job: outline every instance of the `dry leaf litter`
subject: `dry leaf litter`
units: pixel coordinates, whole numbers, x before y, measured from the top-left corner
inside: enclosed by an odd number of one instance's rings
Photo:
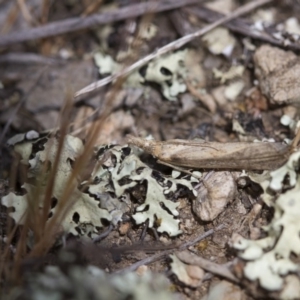
[[[245,290],[255,297],[281,299],[299,299],[299,216],[299,152],[292,153],[287,163],[277,170],[260,174],[235,172],[202,172],[202,181],[177,171],[167,175],[156,170],[146,163],[138,149],[124,145],[107,145],[94,147],[94,168],[89,177],[84,180],[77,178],[74,191],[70,199],[73,205],[66,215],[61,225],[61,234],[70,233],[77,237],[96,238],[107,223],[116,228],[121,225],[123,234],[129,232],[128,223],[122,223],[125,216],[130,216],[137,227],[146,226],[156,229],[162,241],[191,233],[196,218],[207,228],[223,222],[232,226],[231,230],[215,235],[209,242],[221,252],[217,260],[222,260],[231,233],[235,232],[230,241],[231,250],[236,249],[238,258],[232,268],[234,273],[241,281],[244,290],[226,281],[213,281],[202,299],[245,299]],[[240,40],[225,27],[219,27],[202,37],[203,45],[211,56],[201,49],[186,48],[159,58],[150,63],[141,71],[132,73],[125,82],[116,105],[132,108],[144,99],[156,99],[149,111],[156,105],[161,118],[167,115],[161,96],[171,101],[180,116],[175,119],[181,126],[180,119],[192,112],[199,102],[212,113],[226,106],[231,113],[240,97],[245,97],[253,114],[267,110],[269,104],[283,106],[283,111],[276,116],[287,131],[297,132],[299,119],[296,108],[288,106],[299,102],[299,58],[294,52],[281,49],[267,44],[259,46],[247,37],[243,39],[243,60],[232,61],[224,67],[220,62],[225,57],[229,60],[235,51],[240,51]],[[170,285],[165,276],[146,272],[142,277],[133,272],[121,275],[110,275],[93,266],[84,267],[76,264],[74,259],[66,270],[55,266],[49,266],[42,272],[31,275],[26,279],[29,292],[26,299],[40,299],[46,294],[60,300],[66,295],[75,299],[89,298],[138,299],[144,298],[173,299],[173,295],[168,290]],[[17,224],[22,224],[33,196],[41,211],[51,168],[55,161],[58,149],[59,137],[30,131],[12,138],[9,143],[21,157],[21,163],[27,167],[27,181],[23,183],[22,193],[9,192],[0,202],[10,210],[9,214]],[[89,84],[95,77],[90,59],[47,72],[45,76],[41,76],[43,83],[51,93],[45,93],[40,86],[34,91],[25,106],[30,115],[37,113],[33,119],[18,116],[13,122],[13,128],[29,128],[44,129],[56,126],[55,121],[65,88],[60,84],[66,76],[74,84],[73,88],[77,90]],[[123,69],[127,58],[131,58],[136,41],[142,44],[142,51],[147,51],[145,42],[157,37],[160,32],[155,24],[149,23],[147,28],[140,29],[136,37],[127,38],[127,49],[112,56],[106,40],[114,30],[108,24],[97,30],[96,34],[101,37],[100,50],[94,51],[93,58],[101,75],[113,74]],[[56,215],[65,189],[73,170],[73,164],[84,151],[84,144],[81,139],[67,134],[64,141],[52,192],[53,204],[49,210],[48,221]],[[247,235],[231,214],[234,208],[239,211],[238,221],[247,211],[240,198],[254,199],[239,188],[236,182],[247,177],[261,188],[259,198],[274,211],[267,224],[259,218],[253,227],[254,220],[249,220],[251,233],[256,239],[243,238]],[[252,17],[254,31],[263,32],[269,24],[274,31],[271,35],[287,46],[299,38],[299,23],[295,16],[275,25],[276,13],[274,9],[259,9]],[[184,263],[175,255],[171,255],[170,270],[183,285],[197,290],[205,285],[205,274],[202,268]],[[106,122],[107,132],[101,133],[101,142],[122,141],[122,134],[115,131],[139,126],[142,122],[132,118],[131,114],[122,110],[113,113]],[[233,132],[237,133],[240,140],[265,138],[264,133],[251,130],[244,119],[238,116],[233,121]],[[223,13],[232,11],[236,5],[235,1],[211,1],[207,6]],[[4,106],[0,108],[0,122],[6,122],[8,115],[6,109],[18,101],[14,97],[3,101]],[[253,55],[256,85],[249,85],[247,55]],[[202,243],[191,249],[200,255],[205,254],[213,261],[217,258],[206,251],[209,245]],[[41,100],[41,92],[51,98],[54,108],[47,113],[43,112],[45,105]],[[50,50],[66,59],[74,57],[74,51],[67,48]],[[161,129],[170,132],[164,136],[172,138],[178,134],[173,124]],[[27,71],[34,80],[40,76],[35,66],[30,66]],[[215,116],[214,121],[218,128],[224,125],[224,119]],[[74,254],[61,252],[59,260],[65,261]],[[192,219],[185,219],[187,209],[191,206],[194,214]],[[272,120],[264,115],[264,125],[272,128]],[[148,83],[158,84],[160,93],[149,88]],[[221,141],[227,141],[229,136],[221,132],[217,137]],[[27,90],[31,87],[22,80],[18,87]],[[114,119],[127,119],[124,125],[114,124]],[[142,127],[148,134],[154,125]],[[188,197],[191,202],[183,202],[182,194]],[[84,75],[77,76],[77,69],[83,70]],[[189,291],[183,288],[188,298]],[[183,105],[177,108],[178,101]]]

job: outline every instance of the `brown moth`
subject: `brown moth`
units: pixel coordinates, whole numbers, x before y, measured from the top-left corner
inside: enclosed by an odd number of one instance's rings
[[[176,166],[192,168],[217,169],[255,170],[273,170],[283,165],[287,160],[291,152],[292,147],[285,144],[273,142],[232,142],[227,143],[211,142],[205,142],[189,140],[182,140],[178,139],[162,142],[151,140],[147,140],[129,135],[128,142],[138,147],[151,154],[163,162]]]

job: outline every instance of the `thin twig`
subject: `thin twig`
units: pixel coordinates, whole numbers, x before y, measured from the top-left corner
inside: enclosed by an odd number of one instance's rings
[[[96,0],[92,2],[85,8],[85,9],[83,13],[80,15],[83,17],[90,15],[94,13],[99,10],[102,4],[103,4],[103,0]]]
[[[80,30],[118,21],[124,20],[130,18],[138,17],[147,13],[155,13],[178,8],[186,5],[199,3],[199,0],[174,0],[172,1],[152,1],[128,6],[112,11],[99,14],[95,14],[87,17],[81,17],[71,18],[66,20],[53,22],[49,24],[26,30],[20,31],[5,35],[0,36],[0,46],[6,46],[22,42],[39,39]]]
[[[111,231],[112,231],[114,227],[111,223],[109,226],[109,227],[100,234],[97,237],[93,238],[93,243],[96,243],[100,241],[104,238],[108,236]]]
[[[8,12],[4,22],[1,25],[0,34],[5,34],[10,31],[13,26],[15,23],[19,15],[19,7],[15,2],[10,8]]]
[[[282,40],[275,39],[272,35],[264,31],[255,30],[252,23],[248,22],[245,19],[237,18],[233,20],[224,24],[224,26],[237,33],[259,40],[278,46],[284,47],[288,49],[296,50],[300,50],[300,44],[294,43],[288,43],[284,46]],[[189,7],[183,8],[183,11],[196,16],[201,19],[208,22],[213,22],[224,16],[224,15],[218,12],[214,11],[202,6]]]
[[[202,177],[192,173],[192,172],[189,171],[183,168],[167,163],[160,160],[156,161],[160,164],[167,166],[178,171],[186,174],[199,180],[202,180]]]
[[[0,63],[10,63],[23,64],[27,64],[31,65],[32,64],[43,64],[48,65],[61,64],[65,63],[65,61],[61,59],[53,58],[40,55],[33,53],[25,53],[19,52],[21,53],[14,52],[16,53],[9,53],[1,55],[0,56]]]
[[[141,260],[123,269],[115,271],[115,273],[119,273],[130,272],[135,270],[139,267],[143,265],[146,265],[154,262],[165,257],[170,254],[175,253],[173,252],[177,250],[181,251],[184,250],[193,245],[199,242],[207,237],[211,235],[215,232],[223,228],[225,226],[221,225],[214,229],[209,230],[202,235],[198,237],[194,240],[193,241],[189,241],[180,245],[180,246],[173,249],[169,249],[155,254],[151,256]]]
[[[187,14],[183,14],[185,8],[183,6],[183,8],[175,10],[172,11],[168,13],[168,16],[172,24],[179,36],[184,36],[188,34],[192,33],[199,29],[200,28],[195,28],[195,26],[190,23],[187,17]],[[197,40],[193,40],[190,44],[191,46],[197,48],[202,45],[200,44],[203,42],[199,39],[195,39]],[[195,6],[190,6],[193,7],[197,7]],[[199,6],[200,8],[203,6]],[[211,23],[213,22],[208,22]]]
[[[215,263],[198,256],[187,251],[183,251],[181,252],[177,252],[175,253],[177,257],[185,263],[198,266],[203,269],[209,272],[227,279],[236,283],[239,282],[238,280],[229,269],[228,267],[220,264]]]
[[[28,10],[28,5],[26,4],[24,0],[17,0],[17,3],[20,8],[21,12],[23,17],[30,26],[35,25],[39,24],[38,23],[34,18],[30,12],[29,8]]]
[[[188,90],[190,93],[192,95],[198,99],[211,113],[215,113],[217,109],[217,105],[216,104],[213,100],[212,96],[206,95],[202,93],[191,83],[187,80],[185,82]]]
[[[296,135],[292,143],[291,147],[294,151],[296,149],[299,143],[300,139],[300,128],[298,128]]]
[[[43,0],[42,8],[41,13],[41,18],[40,16],[41,22],[42,24],[46,24],[48,20],[49,15],[50,5],[51,5],[50,0]]]
[[[207,33],[218,26],[247,13],[265,4],[272,2],[272,0],[257,0],[249,3],[240,7],[230,14],[223,17],[201,29],[191,34],[189,34],[166,45],[143,58],[128,67],[117,73],[109,76],[103,79],[91,84],[75,93],[76,100],[79,100],[85,97],[89,94],[96,92],[97,90],[111,82],[115,81],[118,78],[126,76],[150,62],[152,60],[158,57],[171,51],[177,50],[183,46],[196,38],[201,36]]]
[[[8,119],[0,136],[0,150],[1,148],[1,144],[3,147],[3,140],[11,124],[19,110],[25,102],[30,94],[31,94],[38,85],[38,82],[41,80],[42,76],[42,75],[45,71],[47,67],[47,66],[41,70],[39,75],[35,81],[31,86],[27,92],[18,103],[14,109],[11,113]]]
[[[188,241],[184,243],[178,248],[180,252],[181,251],[187,249],[187,248],[192,246],[198,243],[202,240],[215,232],[220,230],[224,228],[226,226],[222,224],[213,229],[211,233],[209,232],[212,230],[209,230],[202,235],[191,241]]]

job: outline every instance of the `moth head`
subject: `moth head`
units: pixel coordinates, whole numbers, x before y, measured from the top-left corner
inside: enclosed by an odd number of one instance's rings
[[[157,143],[153,140],[142,139],[142,138],[131,136],[133,135],[128,135],[127,138],[129,144],[136,146],[140,148],[149,153],[153,154],[154,149],[155,147],[155,143]]]

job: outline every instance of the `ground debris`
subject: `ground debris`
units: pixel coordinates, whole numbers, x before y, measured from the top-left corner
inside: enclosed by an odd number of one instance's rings
[[[39,299],[44,292],[56,299],[83,297],[126,299],[130,298],[199,299],[299,299],[299,294],[299,189],[299,152],[293,140],[299,128],[299,61],[300,37],[298,13],[300,2],[295,0],[270,1],[266,0],[212,0],[201,4],[197,0],[151,1],[120,0],[48,1],[27,0],[23,1],[1,1],[0,110],[0,182],[5,183],[0,190],[0,250],[0,275],[4,289],[10,282],[25,299]],[[153,138],[157,146],[168,146],[157,153],[147,152],[127,144],[128,134],[145,142]],[[245,5],[259,5],[259,9],[250,9],[242,16],[216,24],[214,30],[206,32],[213,23]],[[193,144],[188,153],[177,152],[167,161],[160,158],[170,158],[170,144]],[[66,251],[72,242],[84,253],[80,260],[74,259],[73,251]],[[208,155],[209,163],[197,163]],[[225,159],[222,153],[233,153]],[[60,210],[67,202],[66,211]],[[164,281],[166,275],[172,283]]]
[[[255,72],[259,81],[260,87],[264,95],[268,97],[272,104],[286,104],[292,102],[299,102],[299,95],[300,91],[299,86],[300,64],[299,59],[292,51],[285,51],[269,45],[264,45],[257,49],[254,55],[255,68]]]

